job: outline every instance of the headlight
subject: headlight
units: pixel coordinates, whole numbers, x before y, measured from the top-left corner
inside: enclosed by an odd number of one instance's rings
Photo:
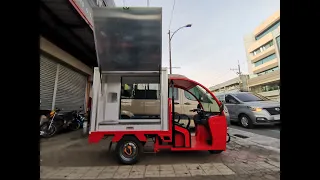
[[[262,108],[258,107],[247,107],[249,108],[253,111],[255,112],[259,112],[262,111]]]

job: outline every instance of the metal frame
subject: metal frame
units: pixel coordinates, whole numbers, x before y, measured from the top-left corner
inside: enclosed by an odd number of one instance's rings
[[[49,40],[53,42],[61,48],[67,51],[72,54],[72,55],[86,64],[90,66],[96,66],[96,56],[94,48],[83,40],[79,35],[75,34],[72,29],[80,29],[78,28],[88,29],[91,34],[93,39],[93,34],[92,30],[82,18],[72,5],[67,1],[60,5],[68,7],[75,15],[74,16],[79,19],[78,22],[80,23],[72,24],[68,24],[64,23],[62,19],[57,16],[50,8],[45,2],[41,1],[40,6],[45,14],[46,14],[49,19],[45,18],[41,18],[41,34]],[[56,27],[63,29],[67,33],[63,33],[58,30],[58,31],[51,25],[50,25],[45,21],[53,21]],[[73,39],[73,43],[67,40],[68,37]]]
[[[168,131],[168,99],[168,75],[167,68],[163,68],[160,74],[158,70],[157,72],[160,77],[160,81],[161,99],[160,97],[161,110],[160,119],[119,119],[120,105],[121,76],[128,76],[127,73],[137,75],[137,74],[144,75],[149,73],[147,72],[123,72],[119,72],[107,74],[100,74],[99,68],[95,66],[94,70],[92,92],[93,92],[92,103],[91,120],[90,133],[96,131],[124,130],[128,129],[127,128],[135,130],[161,130]],[[117,98],[117,102],[106,102],[109,100],[104,96],[109,92],[114,92],[118,94]],[[154,76],[154,71],[150,72]],[[113,79],[108,79],[108,77],[113,77]],[[102,76],[103,80],[100,79]]]

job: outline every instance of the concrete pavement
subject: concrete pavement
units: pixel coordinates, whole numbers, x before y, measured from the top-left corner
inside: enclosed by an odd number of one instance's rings
[[[248,146],[252,145],[264,148],[275,152],[280,153],[280,139],[264,136],[246,131],[238,130],[240,129],[235,129],[230,127],[229,129],[229,133],[231,136],[233,141],[239,145]]]
[[[199,179],[221,179],[279,179],[280,156],[278,152],[264,148],[254,143],[233,137],[231,141],[227,146],[227,151],[220,154],[212,155],[207,152],[173,152],[163,151],[156,154],[144,154],[139,163],[133,166],[122,166],[117,163],[112,153],[108,153],[108,143],[109,139],[105,139],[101,143],[89,145],[86,138],[75,138],[78,134],[74,131],[72,135],[62,135],[55,137],[56,139],[52,141],[44,141],[45,145],[41,145],[41,179],[108,179],[147,178],[156,179],[154,178],[177,179],[181,178],[188,179],[194,178]],[[147,143],[145,148],[152,146]],[[58,142],[63,143],[58,146]],[[67,138],[62,136],[68,136]]]

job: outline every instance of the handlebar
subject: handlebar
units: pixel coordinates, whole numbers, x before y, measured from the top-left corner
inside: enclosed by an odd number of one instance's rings
[[[191,112],[195,112],[199,113],[205,110],[201,109],[202,108],[196,108],[198,109],[193,109],[189,111]]]

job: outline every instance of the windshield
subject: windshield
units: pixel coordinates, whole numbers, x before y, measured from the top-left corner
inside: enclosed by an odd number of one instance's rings
[[[192,87],[189,91],[199,100],[202,105],[204,109],[204,111],[211,112],[219,112],[219,107],[217,103],[209,93],[207,93],[205,89],[198,85],[193,88]],[[193,99],[195,100],[193,96],[189,93],[186,91],[185,90],[185,94],[188,99]]]
[[[258,95],[255,95],[251,93],[237,93],[239,94],[234,94],[232,95],[236,97],[243,102],[247,102],[258,101],[265,101],[265,99],[257,96]]]

